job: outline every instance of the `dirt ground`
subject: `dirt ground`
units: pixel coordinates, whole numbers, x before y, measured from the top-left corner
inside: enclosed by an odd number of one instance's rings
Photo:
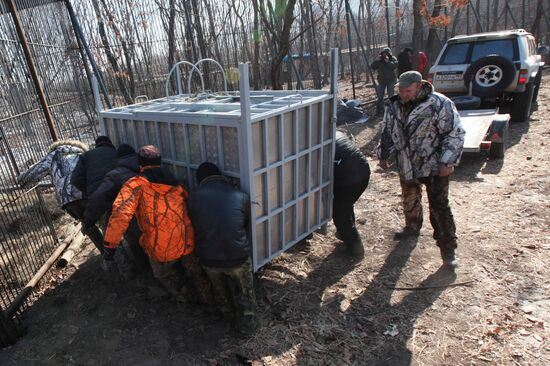
[[[1,365],[311,365],[550,365],[550,255],[550,153],[550,76],[547,71],[540,92],[538,107],[529,122],[511,124],[509,145],[505,159],[492,160],[482,156],[465,156],[451,183],[450,198],[459,234],[458,267],[455,275],[440,267],[440,259],[427,218],[418,241],[393,241],[393,233],[403,226],[398,178],[395,172],[382,172],[377,169],[373,151],[378,140],[380,121],[374,118],[365,124],[343,127],[355,136],[356,142],[370,158],[373,173],[370,185],[356,206],[356,214],[366,251],[364,259],[356,262],[347,256],[331,225],[327,236],[316,234],[308,244],[300,244],[260,270],[257,276],[257,294],[263,326],[252,338],[238,338],[218,316],[203,313],[201,309],[177,306],[154,286],[150,278],[144,277],[129,283],[108,279],[100,268],[97,253],[90,247],[67,269],[53,273],[45,285],[48,289],[26,314],[27,333],[16,345],[0,351]],[[350,87],[341,87],[341,96],[350,96]],[[362,98],[373,91],[362,88],[358,93]]]

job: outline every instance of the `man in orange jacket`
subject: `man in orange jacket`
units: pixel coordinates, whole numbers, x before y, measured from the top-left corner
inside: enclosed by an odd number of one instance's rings
[[[196,257],[193,253],[195,246],[194,232],[188,214],[186,201],[188,196],[186,191],[169,172],[161,169],[161,155],[159,149],[152,145],[144,145],[138,152],[141,174],[126,181],[113,204],[112,213],[105,234],[105,247],[108,251],[117,247],[130,222],[135,214],[139,226],[142,233],[139,242],[149,257],[153,274],[162,284],[178,301],[187,302],[186,288],[183,282],[183,276],[184,272],[188,274],[198,291],[201,301],[209,304],[213,303],[210,285]]]

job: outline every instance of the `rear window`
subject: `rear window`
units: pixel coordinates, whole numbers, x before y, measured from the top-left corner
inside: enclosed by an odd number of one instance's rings
[[[502,40],[495,40],[483,41],[475,42],[472,50],[471,61],[472,63],[483,57],[495,54],[504,57],[509,60],[516,61],[517,57],[514,45],[516,44],[516,40],[512,39],[504,39]]]
[[[469,43],[459,43],[455,44],[451,44],[446,48],[445,52],[440,61],[440,65],[448,65],[463,64],[467,63],[468,50],[470,45]]]
[[[469,64],[474,62],[483,57],[490,55],[499,55],[513,61],[517,61],[519,57],[518,58],[517,44],[515,39],[501,39],[499,40],[492,40],[462,43],[449,44],[446,49],[439,63],[441,65],[446,65]]]

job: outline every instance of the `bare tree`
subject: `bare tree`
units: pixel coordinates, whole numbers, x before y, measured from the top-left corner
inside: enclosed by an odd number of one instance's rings
[[[252,0],[259,1],[260,14],[264,28],[271,36],[273,40],[274,52],[272,55],[270,75],[273,89],[282,89],[281,76],[281,71],[283,59],[289,52],[290,44],[290,35],[291,27],[294,21],[294,11],[296,0],[276,1],[274,7],[271,0]]]
[[[115,79],[119,89],[123,96],[126,103],[130,104],[133,103],[133,99],[128,92],[125,84],[124,77],[125,74],[122,71],[118,63],[117,58],[113,52],[106,32],[105,25],[101,11],[99,7],[98,0],[93,0],[92,3],[97,18],[98,28],[99,35],[100,35],[106,57],[113,70]]]

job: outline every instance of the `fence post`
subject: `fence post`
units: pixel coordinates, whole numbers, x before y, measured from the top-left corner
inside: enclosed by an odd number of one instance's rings
[[[30,74],[35,86],[39,99],[48,127],[51,136],[54,141],[58,140],[57,134],[54,127],[53,118],[49,109],[43,88],[28,44],[25,33],[20,20],[14,0],[7,0],[6,2],[9,7],[11,13],[21,46],[22,47]]]
[[[356,97],[355,82],[354,69],[353,50],[351,34],[350,17],[350,13],[351,11],[348,0],[345,0],[346,8],[345,12],[347,28],[348,47],[350,64],[351,78],[352,85],[353,99],[357,98]]]

